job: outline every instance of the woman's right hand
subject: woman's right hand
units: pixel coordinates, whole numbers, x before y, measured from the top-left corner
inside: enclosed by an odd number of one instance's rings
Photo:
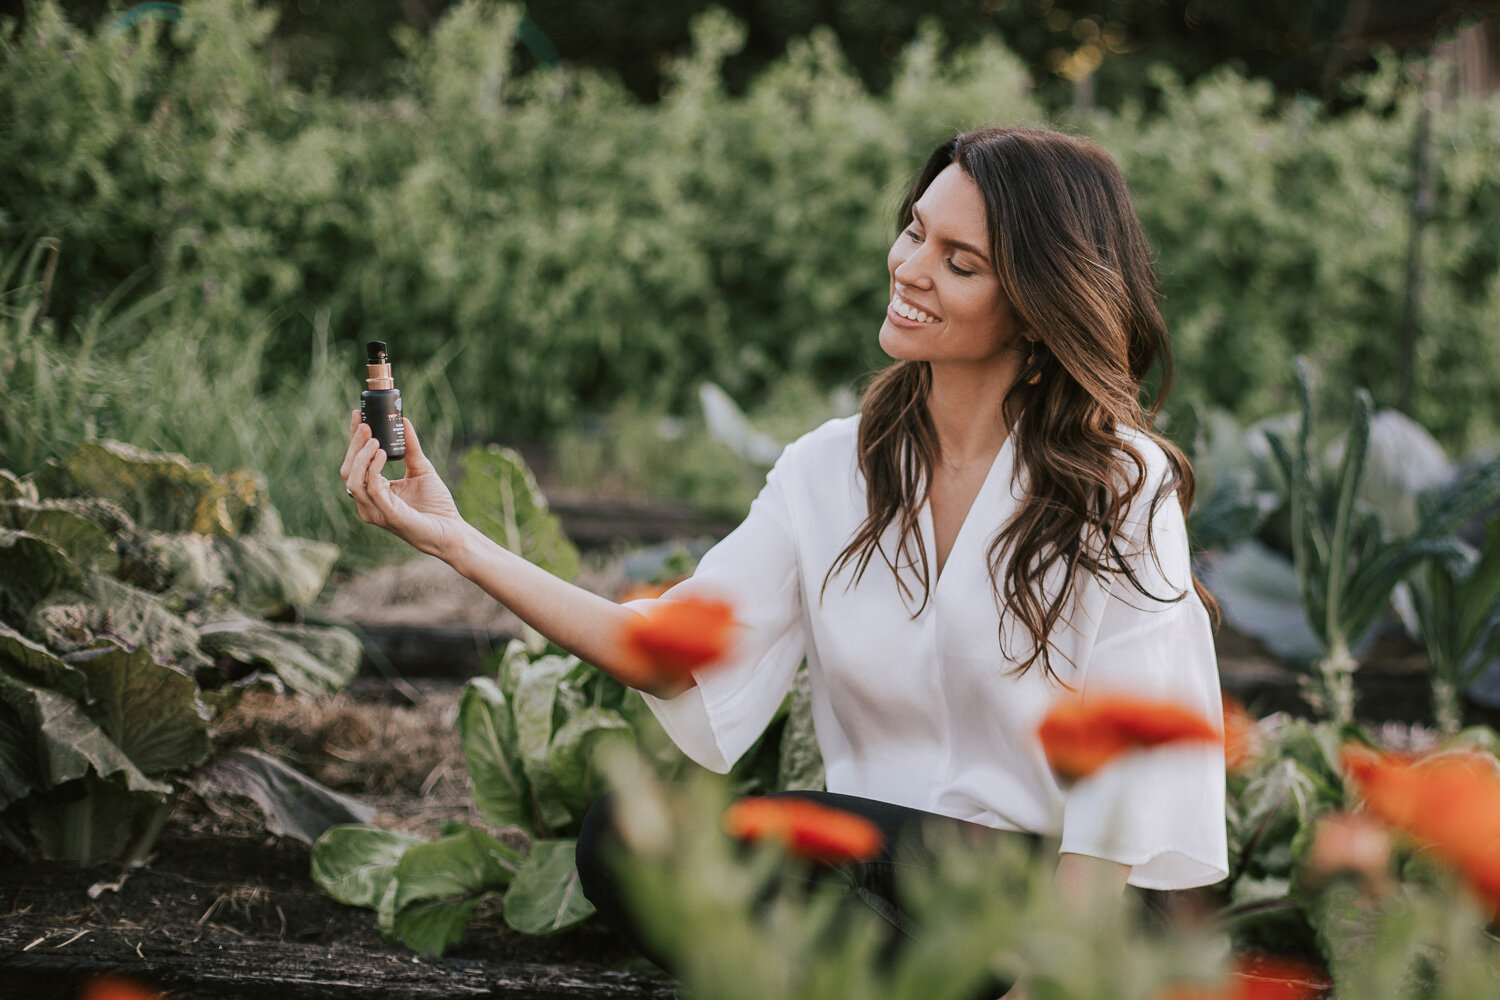
[[[387,458],[369,427],[362,421],[359,410],[352,412],[349,446],[339,471],[362,519],[386,529],[423,552],[441,557],[459,544],[467,527],[448,489],[423,451],[412,424],[403,417],[405,436],[405,474],[400,480],[389,480],[380,474]]]

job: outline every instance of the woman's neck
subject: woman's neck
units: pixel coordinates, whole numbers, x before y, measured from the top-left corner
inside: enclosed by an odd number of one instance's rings
[[[1002,403],[1018,371],[1015,365],[1004,366],[1009,370],[997,371],[996,366],[933,364],[927,407],[937,435],[941,464],[957,468],[971,464],[992,462],[1007,439],[1010,429],[1004,418]]]

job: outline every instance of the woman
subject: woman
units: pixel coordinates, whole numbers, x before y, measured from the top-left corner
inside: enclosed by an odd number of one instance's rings
[[[1192,577],[1184,518],[1193,498],[1193,475],[1180,450],[1154,432],[1140,398],[1149,369],[1161,359],[1164,395],[1172,372],[1151,258],[1119,170],[1104,152],[1078,138],[1042,130],[990,128],[957,135],[936,148],[907,194],[888,261],[891,295],[879,341],[894,361],[866,391],[859,416],[827,423],[785,449],[743,524],[705,555],[696,573],[660,599],[710,593],[733,602],[743,628],[729,661],[695,676],[687,690],[662,690],[617,650],[614,639],[642,603],[620,606],[564,583],[488,541],[463,522],[409,427],[406,479],[391,483],[378,475],[384,459],[356,418],[342,473],[363,517],[448,562],[554,641],[647,695],[647,701],[682,750],[709,769],[726,771],[764,729],[805,656],[810,667],[816,728],[834,804],[864,812],[892,833],[932,816],[973,828],[1061,837],[1058,886],[1078,900],[1099,888],[1187,889],[1226,876],[1222,754],[1217,747],[1163,750],[1125,760],[1068,789],[1051,774],[1033,734],[1048,705],[1069,691],[1173,699],[1217,723],[1220,705],[1208,596]],[[586,825],[579,866],[608,916],[613,905],[607,874],[587,858],[608,822],[597,809]]]

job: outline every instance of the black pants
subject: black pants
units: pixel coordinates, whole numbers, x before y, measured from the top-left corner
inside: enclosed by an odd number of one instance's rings
[[[874,909],[890,926],[887,942],[887,955],[896,953],[907,936],[907,918],[900,910],[896,895],[894,848],[917,835],[917,827],[950,826],[977,843],[986,843],[988,838],[1022,838],[1033,851],[1039,849],[1043,839],[1034,835],[1002,831],[906,807],[840,793],[799,791],[779,793],[775,796],[803,798],[864,817],[881,829],[885,846],[879,857],[847,867],[850,895]],[[603,920],[626,938],[640,953],[669,973],[673,972],[670,961],[645,942],[622,900],[618,884],[607,860],[620,846],[614,828],[612,796],[608,794],[593,804],[584,820],[577,845],[577,866],[584,895],[594,904]],[[996,996],[1006,991],[1009,985],[996,983],[989,995]],[[903,864],[911,861],[903,854]]]

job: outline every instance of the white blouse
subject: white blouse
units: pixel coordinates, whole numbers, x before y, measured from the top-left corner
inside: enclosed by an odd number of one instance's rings
[[[742,628],[729,658],[695,673],[696,686],[669,700],[646,700],[676,744],[697,763],[722,774],[756,741],[785,696],[804,656],[810,671],[813,714],[830,790],[894,803],[988,826],[1061,837],[1060,850],[1131,865],[1131,885],[1173,890],[1214,883],[1227,875],[1223,748],[1200,744],[1135,752],[1066,789],[1052,775],[1035,733],[1053,699],[1070,695],[1034,664],[1022,677],[1010,677],[998,632],[1002,624],[986,563],[988,546],[1024,496],[1025,470],[1014,478],[1016,426],[994,461],[923,609],[915,571],[905,569],[914,598],[906,599],[878,552],[857,586],[846,569],[823,586],[825,575],[866,515],[865,481],[856,467],[858,416],[830,421],[786,448],[742,524],[704,555],[695,573],[661,597],[712,596],[731,601]],[[1080,578],[1070,609],[1053,633],[1053,669],[1085,697],[1110,693],[1174,700],[1220,725],[1220,693],[1209,617],[1191,585],[1188,537],[1175,492],[1158,507],[1151,534],[1161,564],[1143,554],[1144,518],[1167,469],[1166,455],[1151,439],[1132,431],[1128,439],[1147,461],[1147,479],[1126,526],[1122,550],[1149,594],[1168,598],[1187,590],[1181,601],[1160,603],[1141,594],[1122,576]],[[1016,654],[1032,648],[1026,629],[1007,617],[1005,648]],[[936,552],[930,510],[924,505],[919,521],[928,554]],[[895,553],[896,528],[884,539],[887,553]]]

